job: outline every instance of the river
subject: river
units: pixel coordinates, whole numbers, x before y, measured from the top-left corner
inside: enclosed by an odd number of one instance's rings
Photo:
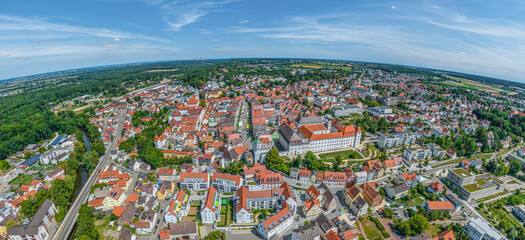
[[[75,198],[76,198],[84,186],[89,177],[88,171],[87,171],[83,165],[81,165],[77,174],[76,187],[77,189],[75,194]],[[91,151],[90,150],[91,141],[90,140],[87,136],[87,134],[83,131],[82,131],[84,143],[85,143],[86,151],[87,152]],[[74,201],[74,200],[75,199],[71,200]],[[76,156],[79,157],[81,156]]]
[[[73,203],[75,199],[80,193],[82,189],[87,181],[89,177],[88,171],[87,171],[83,165],[81,165],[77,173],[76,185],[75,188],[76,190],[74,198],[70,202]],[[89,152],[91,143],[90,139],[88,138],[86,133],[82,130],[83,138],[85,144],[86,150],[86,152]],[[75,224],[75,226],[69,237],[69,240],[74,240],[75,238],[74,232],[75,233],[77,229],[77,224]],[[76,156],[79,157],[81,156]]]

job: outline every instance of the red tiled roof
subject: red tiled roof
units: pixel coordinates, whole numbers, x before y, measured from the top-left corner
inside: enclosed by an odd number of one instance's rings
[[[199,178],[203,179],[204,182],[207,182],[209,180],[208,175],[207,173],[189,173],[185,172],[180,174],[180,182],[183,182],[185,178]]]
[[[428,201],[426,202],[430,210],[453,210],[454,208],[453,204],[449,201]]]
[[[230,180],[235,182],[235,185],[239,185],[241,180],[241,176],[239,175],[235,175],[219,173],[214,173],[212,180],[213,181],[215,182],[217,178],[222,179]]]
[[[164,229],[160,230],[159,235],[159,239],[170,239],[170,230],[166,228],[167,229]]]
[[[219,193],[217,191],[214,187],[210,187],[207,192],[205,204],[204,204],[205,206],[201,211],[205,209],[206,207],[213,211],[215,211],[214,204],[214,196]]]
[[[90,201],[89,204],[90,207],[96,207],[104,205],[103,204],[103,200],[104,202],[105,197],[98,197],[100,198],[96,198]]]
[[[119,217],[121,216],[124,211],[127,207],[119,206],[114,206],[113,209],[113,214],[114,214]]]
[[[452,229],[444,231],[439,234],[434,238],[431,240],[454,240],[456,239],[454,233]]]

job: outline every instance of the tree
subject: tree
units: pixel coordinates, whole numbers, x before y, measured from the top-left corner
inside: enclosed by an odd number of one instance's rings
[[[429,228],[430,225],[428,219],[421,214],[417,214],[415,215],[409,219],[409,222],[414,234],[420,234]]]
[[[202,239],[205,240],[225,240],[226,238],[225,233],[220,231],[211,231],[207,236]]]
[[[5,171],[9,169],[10,167],[10,165],[8,161],[6,160],[1,160],[0,163],[0,169],[1,171]]]
[[[395,228],[403,235],[408,236],[413,235],[413,231],[412,231],[410,223],[408,221],[404,221],[395,225]]]
[[[91,151],[90,152],[84,153],[82,156],[82,163],[83,163],[85,168],[91,173],[95,168],[97,164],[99,156],[97,152]]]
[[[79,210],[78,218],[77,221],[77,225],[78,227],[76,233],[75,231],[75,236],[76,238],[80,238],[82,236],[86,236],[90,238],[91,239],[96,239],[98,238],[98,234],[95,228],[94,221],[95,223],[95,216],[92,208],[90,207],[86,204],[82,204]]]
[[[161,150],[154,147],[154,146],[149,145],[147,146],[146,146],[143,152],[142,158],[146,163],[150,164],[153,168],[157,168],[163,165],[163,160],[164,160],[162,151]]]
[[[266,156],[266,165],[271,168],[277,171],[280,171],[286,174],[290,174],[290,166],[284,162],[284,161],[279,155],[279,151],[274,148],[270,150]]]
[[[8,221],[6,224],[6,232],[11,226],[15,226],[19,224],[13,221]]]
[[[308,169],[313,170],[318,170],[316,171],[324,170],[326,167],[324,163],[324,162],[317,158],[313,152],[309,151],[308,151],[305,156],[305,160],[304,160],[306,164]]]
[[[390,208],[386,207],[388,208],[385,208],[383,212],[383,216],[386,218],[390,218],[390,219],[394,218],[394,211]]]
[[[97,140],[91,144],[91,150],[97,152],[99,156],[103,155],[104,154],[106,149],[104,144],[99,140]]]
[[[513,176],[517,176],[517,175],[520,171],[522,168],[522,164],[518,161],[514,159],[513,158],[510,162],[509,171],[508,169],[508,174]]]
[[[487,171],[492,172],[490,173],[494,173],[496,170],[498,166],[497,165],[495,161],[493,160],[491,161],[489,161],[485,167]]]
[[[484,208],[484,203],[482,202],[477,206],[481,209]]]
[[[302,163],[303,160],[302,159],[300,155],[298,155],[294,160],[292,163],[292,166],[295,167],[299,167]]]
[[[416,235],[420,234],[428,229],[430,225],[428,219],[424,216],[421,214],[416,214],[412,216],[411,216],[408,221],[406,221],[400,222],[394,225],[394,229],[395,228],[402,234],[406,236],[409,236]]]

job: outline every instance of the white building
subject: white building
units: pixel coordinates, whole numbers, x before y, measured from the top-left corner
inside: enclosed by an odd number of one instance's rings
[[[291,210],[286,202],[284,202],[277,211],[273,213],[273,215],[268,217],[264,220],[259,223],[257,227],[257,231],[264,239],[268,240],[273,237],[281,233],[292,225],[294,221],[293,220],[294,214]]]
[[[243,178],[239,175],[234,175],[219,173],[214,173],[212,179],[212,186],[221,192],[234,192],[238,190],[242,185],[243,183]]]
[[[295,213],[297,208],[295,193],[291,187],[287,183],[283,183],[280,187],[269,190],[255,191],[250,191],[245,187],[243,186],[237,191],[235,201],[235,222],[240,223],[250,223],[254,221],[252,211],[256,209],[270,209],[268,208],[278,209],[285,201],[293,213]]]
[[[180,180],[180,185],[182,189],[186,189],[194,191],[202,191],[208,189],[210,186],[208,173],[182,173],[181,172],[179,182]]]
[[[412,162],[424,160],[429,158],[432,156],[432,152],[428,148],[424,147],[415,147],[411,148],[407,148],[403,153],[403,160],[407,165],[411,166],[412,165],[406,162]]]
[[[394,115],[391,109],[387,106],[376,106],[378,107],[373,107],[366,109],[365,108],[365,112],[369,113],[372,117],[376,117],[385,118],[388,116],[392,116],[393,117]]]
[[[467,231],[469,235],[469,238],[473,240],[499,240],[504,239],[506,238],[491,225],[480,218],[472,218],[468,223],[467,227]]]
[[[216,221],[220,221],[221,200],[219,194],[219,193],[215,188],[211,187],[206,191],[205,195],[205,199],[203,199],[200,212],[201,218],[203,224],[212,224],[216,222]]]
[[[304,154],[309,151],[316,152],[320,152],[348,148],[358,148],[361,142],[361,131],[360,127],[347,126],[336,120],[332,119],[330,115],[326,115],[324,124],[303,124],[297,129],[293,128],[286,124],[283,124],[279,129],[279,142],[285,151],[279,153],[282,155],[293,155]]]
[[[182,216],[187,216],[187,214],[190,208],[190,196],[180,189],[177,195],[166,208],[164,218],[165,222],[170,223],[176,223],[181,220]]]
[[[388,148],[392,148],[404,145],[410,145],[415,143],[416,139],[416,135],[413,133],[400,133],[396,134],[379,134],[378,141],[377,143],[378,147],[387,149]]]
[[[29,239],[38,240],[44,240],[51,239],[51,237],[48,230],[55,221],[54,216],[56,214],[57,210],[53,202],[48,199],[43,202],[41,206],[40,206],[31,220],[28,225],[20,225],[12,226],[8,229],[7,234],[11,240],[25,240]]]

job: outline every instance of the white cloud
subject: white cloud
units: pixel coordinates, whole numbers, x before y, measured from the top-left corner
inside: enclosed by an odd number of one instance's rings
[[[247,23],[250,21],[248,20],[243,20],[239,23],[242,24]]]
[[[194,0],[175,0],[161,5],[161,8],[164,9],[166,15],[165,15],[164,19],[166,23],[170,26],[169,30],[179,31],[185,26],[189,25],[198,21],[203,17],[213,12],[220,11],[221,7],[227,4],[236,1],[234,0],[224,0],[220,1],[214,0],[206,0],[202,1]]]
[[[391,9],[396,10],[397,7],[394,5],[393,6],[392,4]]]
[[[9,37],[0,37],[0,51],[4,58],[29,60],[28,59],[37,57],[47,57],[61,55],[94,55],[111,51],[127,52],[134,51],[134,47],[141,47],[143,51],[149,49],[154,49],[167,47],[171,42],[166,39],[125,32],[117,30],[79,26],[62,23],[55,23],[43,18],[25,18],[14,16],[0,14],[0,30],[3,36],[11,36]],[[177,48],[171,48],[172,52]]]
[[[501,22],[474,18],[445,9],[435,8],[429,8],[428,12],[421,12],[417,14],[400,16],[394,15],[388,15],[389,23],[362,20],[368,17],[373,18],[378,16],[360,15],[359,21],[348,17],[335,14],[333,18],[325,16],[292,17],[272,26],[263,26],[259,28],[237,27],[230,29],[231,33],[250,34],[263,38],[287,40],[292,45],[312,46],[312,44],[321,49],[339,49],[340,53],[333,55],[319,55],[323,57],[371,61],[385,61],[389,63],[438,68],[504,78],[515,80],[521,76],[525,75],[525,69],[520,65],[525,59],[522,53],[525,52],[525,26],[512,22]],[[456,32],[428,30],[433,26],[470,34],[477,34],[476,38],[471,36],[460,37]],[[417,26],[404,26],[402,21],[406,21]]]

